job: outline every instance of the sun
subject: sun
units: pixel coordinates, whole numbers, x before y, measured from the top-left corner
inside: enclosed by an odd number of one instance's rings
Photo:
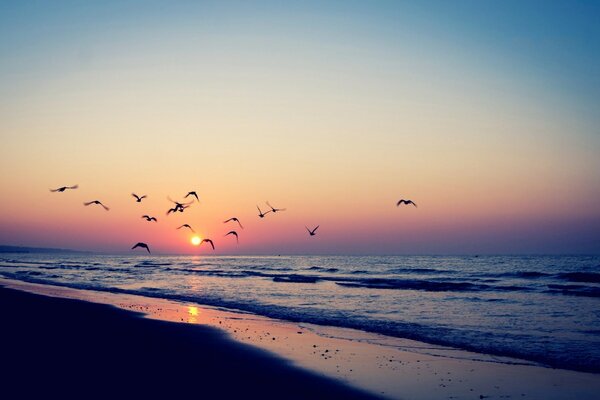
[[[198,236],[194,236],[191,238],[191,242],[194,246],[198,246],[201,242],[201,238]]]

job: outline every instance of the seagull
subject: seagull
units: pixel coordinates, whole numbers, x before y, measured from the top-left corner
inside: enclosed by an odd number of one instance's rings
[[[66,186],[55,189],[48,189],[52,192],[63,192],[68,189],[77,189],[78,187],[77,183],[76,185],[70,186]]]
[[[131,249],[134,249],[138,247],[144,248],[151,254],[149,247],[146,243],[140,242],[136,243]]]
[[[199,199],[197,193],[195,191],[192,191],[188,192],[184,198],[186,198],[191,195],[192,196],[194,196],[197,200],[199,203]]]
[[[188,203],[181,203],[173,200],[168,197],[167,197],[169,201],[173,202],[175,205],[175,207],[168,210],[167,215],[171,213],[172,212],[182,212],[187,208],[193,203],[193,201]]]
[[[408,200],[402,199],[398,201],[396,205],[399,206],[402,204],[406,204],[407,205],[411,204],[416,207],[418,206],[411,200]]]
[[[236,242],[239,243],[239,240],[238,235],[236,231],[231,231],[229,232],[225,235],[223,236],[234,235],[236,238]]]
[[[145,218],[146,220],[146,221],[150,222],[152,221],[157,222],[157,219],[155,217],[151,217],[147,215],[144,215],[140,218]]]
[[[316,226],[312,231],[307,227],[305,225],[305,227],[307,230],[310,236],[314,236],[316,235],[316,231],[319,227],[320,226]]]
[[[214,251],[215,249],[215,247],[212,240],[210,239],[204,239],[200,242],[202,243],[205,242],[209,243],[212,247]]]
[[[136,202],[138,202],[138,203],[142,201],[142,199],[146,198],[147,197],[146,195],[142,195],[141,197],[137,195],[134,193],[132,193],[132,195],[135,199],[136,197]]]
[[[85,207],[93,204],[100,205],[107,211],[109,211],[109,208],[107,207],[99,201],[97,200],[92,201],[83,203]]]
[[[184,227],[189,228],[192,232],[196,233],[195,232],[192,227],[188,224],[184,224],[179,227],[175,229],[180,229]]]
[[[269,207],[270,207],[272,212],[275,213],[279,211],[284,211],[287,209],[279,209],[275,208],[269,204],[268,200],[266,203]]]
[[[257,215],[261,218],[264,218],[266,214],[267,214],[272,211],[270,210],[264,213],[263,213],[257,205],[257,209],[259,210],[259,215]]]
[[[238,218],[234,217],[233,217],[223,222],[226,223],[232,221],[233,221],[237,222],[242,229],[244,229],[240,222]]]

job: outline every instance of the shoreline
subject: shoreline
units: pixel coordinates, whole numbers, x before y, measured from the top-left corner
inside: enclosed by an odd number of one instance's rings
[[[132,396],[141,397],[196,395],[202,397],[236,398],[242,396],[270,399],[293,398],[374,399],[378,397],[340,382],[294,366],[285,360],[263,351],[230,339],[223,332],[211,327],[181,324],[142,317],[142,313],[123,310],[104,304],[37,294],[0,286],[0,303],[3,307],[2,317],[3,391],[23,397],[69,397],[85,398],[89,396],[116,397]]]
[[[346,328],[327,327],[276,320],[252,314],[196,304],[125,294],[108,293],[0,279],[0,286],[49,296],[74,299],[110,305],[144,314],[144,319],[177,322],[181,325],[192,325],[217,329],[241,345],[249,345],[290,361],[292,365],[367,391],[391,398],[409,398],[414,399],[447,398],[540,398],[567,399],[577,394],[578,398],[592,398],[600,389],[600,375],[596,374],[549,368],[527,361],[476,353],[404,339],[394,338]]]

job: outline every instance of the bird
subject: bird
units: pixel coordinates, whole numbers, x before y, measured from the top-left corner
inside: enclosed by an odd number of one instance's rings
[[[52,192],[63,192],[68,189],[76,189],[78,188],[78,184],[71,186],[65,186],[55,189],[48,189]]]
[[[233,217],[223,222],[226,223],[232,221],[233,221],[237,222],[242,229],[244,229],[238,218],[234,217]]]
[[[316,226],[312,231],[307,227],[305,225],[305,227],[307,230],[310,236],[314,236],[316,235],[316,231],[319,227],[320,226]]]
[[[83,203],[85,205],[83,206],[88,206],[94,204],[102,206],[106,211],[109,211],[109,208],[107,207],[98,200],[96,200],[92,201]]]
[[[149,252],[147,253],[151,254],[149,247],[146,243],[140,242],[136,243],[131,249],[134,249],[138,247],[144,248]]]
[[[149,215],[144,215],[140,218],[145,218],[146,220],[146,221],[150,222],[152,221],[157,222],[157,219],[155,217],[147,216]]]
[[[417,206],[412,200],[408,200],[402,199],[398,201],[396,205],[399,206],[402,204],[410,205],[411,203],[414,207],[418,207]]]
[[[206,242],[210,244],[214,251],[215,249],[215,247],[212,240],[210,239],[204,239],[201,241],[201,245],[204,242]]]
[[[223,236],[234,235],[236,238],[236,242],[239,243],[239,240],[238,235],[236,231],[231,231],[229,232],[225,235]]]
[[[138,202],[138,203],[142,201],[142,199],[146,198],[147,197],[146,195],[142,195],[141,197],[137,195],[134,193],[132,193],[132,195],[135,199],[136,197],[136,202]]]
[[[173,200],[169,197],[167,197],[169,201],[173,202],[175,205],[175,207],[170,209],[167,211],[167,215],[168,215],[172,212],[182,212],[187,208],[193,203],[193,201],[188,203],[181,203]]]
[[[189,192],[188,192],[184,198],[186,198],[191,195],[195,197],[198,202],[199,202],[199,199],[197,193],[195,191],[191,191]]]
[[[268,212],[263,213],[258,206],[257,204],[257,208],[259,212],[259,215],[257,215],[261,218],[264,218],[266,214],[267,214],[272,211],[271,210],[267,211]]]
[[[192,227],[188,224],[184,224],[179,227],[175,229],[180,229],[184,227],[189,228],[192,232],[196,233],[195,232]]]
[[[283,211],[287,210],[285,208],[283,209],[279,209],[273,207],[273,205],[272,207],[268,201],[265,203],[270,207],[272,212],[275,213],[279,211]]]

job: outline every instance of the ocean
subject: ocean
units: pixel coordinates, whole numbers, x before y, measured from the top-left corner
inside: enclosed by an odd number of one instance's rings
[[[176,300],[239,310],[290,321],[344,327],[490,354],[520,358],[553,367],[600,373],[600,256],[220,256],[136,256],[75,254],[0,254],[0,276],[23,281]]]

